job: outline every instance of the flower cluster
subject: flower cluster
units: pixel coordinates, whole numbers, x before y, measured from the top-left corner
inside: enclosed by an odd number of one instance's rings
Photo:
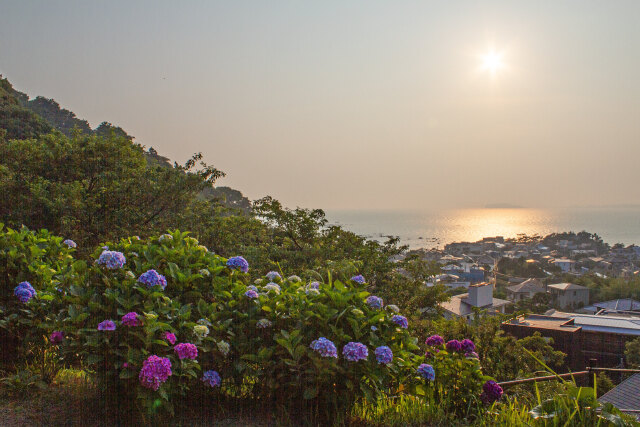
[[[443,338],[441,336],[437,335],[433,335],[429,337],[428,337],[426,341],[425,340],[426,345],[433,347],[440,346],[444,344],[445,342]]]
[[[76,248],[77,246],[77,245],[74,241],[70,239],[67,239],[62,242],[64,244],[70,248]]]
[[[450,352],[458,352],[462,350],[462,345],[460,341],[456,340],[451,340],[446,343],[446,350]]]
[[[368,348],[364,344],[357,342],[348,342],[343,348],[342,352],[345,358],[350,361],[355,362],[362,360],[366,360],[368,356]]]
[[[186,359],[184,358],[195,360],[198,354],[197,348],[194,344],[188,343],[182,343],[175,345],[174,350],[177,355],[178,355],[179,359]]]
[[[246,291],[244,295],[248,298],[251,299],[253,299],[258,298],[258,294],[255,290],[251,289],[250,289]]]
[[[272,322],[267,319],[263,319],[265,318],[261,319],[256,323],[256,327],[264,329],[265,328],[269,328],[272,326]]]
[[[129,312],[122,317],[121,321],[122,325],[129,326],[129,327],[142,326],[142,320],[141,320],[136,312]]]
[[[49,338],[49,341],[53,344],[59,344],[63,341],[64,337],[64,333],[60,331],[56,331],[52,332]]]
[[[365,284],[366,282],[365,278],[361,275],[352,276],[350,280],[355,282],[359,284]]]
[[[296,283],[301,282],[301,278],[300,277],[296,275],[292,275],[287,278],[288,281]]]
[[[230,351],[230,344],[225,341],[221,340],[216,343],[218,350],[226,357]]]
[[[475,352],[475,345],[472,340],[468,339],[465,339],[460,342],[461,346],[461,350],[465,352],[466,353],[470,353]]]
[[[274,281],[277,277],[277,279],[281,279],[281,275],[278,272],[274,271],[269,271],[265,276],[269,279],[267,280]]]
[[[249,266],[248,262],[241,256],[237,256],[229,258],[226,264],[227,267],[233,270],[239,270],[244,273],[248,273]]]
[[[37,293],[30,283],[25,281],[18,284],[18,285],[14,290],[14,294],[22,303],[26,303],[33,297],[37,296]]]
[[[366,299],[366,302],[371,308],[378,309],[382,308],[383,304],[383,302],[382,298],[372,295]]]
[[[210,332],[208,327],[204,325],[195,325],[193,328],[194,333],[197,337],[201,339],[207,336]]]
[[[320,288],[320,283],[316,281],[315,281],[313,282],[312,282],[307,285],[307,289],[312,289],[319,290]]]
[[[432,381],[435,379],[435,372],[434,367],[428,364],[421,364],[417,369],[418,374],[423,378]]]
[[[103,265],[109,269],[119,269],[123,267],[126,262],[126,259],[123,253],[115,251],[110,251],[106,248],[101,254],[96,262],[99,265]]]
[[[305,290],[306,295],[312,295],[316,296],[320,294],[320,291],[317,289],[313,288],[309,288]]]
[[[323,337],[321,337],[311,343],[310,348],[319,353],[323,357],[332,357],[337,358],[337,350],[335,344],[331,341]]]
[[[387,309],[395,313],[399,313],[400,310],[398,306],[392,304],[387,306]]]
[[[171,361],[167,358],[162,358],[155,355],[150,355],[143,363],[142,369],[139,374],[139,379],[142,386],[153,390],[157,391],[161,384],[165,382],[172,374],[171,367]]]
[[[503,389],[493,380],[488,380],[483,386],[483,392],[480,397],[485,404],[489,404],[494,402],[500,399],[503,393]]]
[[[204,372],[202,380],[204,382],[213,388],[221,385],[221,378],[218,372],[213,370],[209,370],[205,372]]]
[[[161,275],[156,270],[152,269],[147,271],[140,276],[137,281],[145,285],[149,288],[159,285],[164,290],[167,285],[167,282],[165,276]]]
[[[104,320],[98,324],[97,329],[101,331],[105,331],[106,330],[111,331],[116,329],[116,324],[111,320]]]
[[[408,322],[407,318],[401,315],[394,315],[391,320],[396,324],[401,327],[406,329],[407,327],[408,329]]]
[[[380,346],[375,349],[375,353],[376,359],[379,364],[390,364],[393,359],[393,354],[391,349],[387,346]]]
[[[280,286],[275,283],[271,282],[266,285],[265,285],[263,289],[268,293],[268,292],[272,291],[276,293],[278,295],[280,294],[281,290]]]
[[[164,337],[164,339],[172,345],[174,345],[176,341],[176,337],[175,334],[169,332],[165,332]]]

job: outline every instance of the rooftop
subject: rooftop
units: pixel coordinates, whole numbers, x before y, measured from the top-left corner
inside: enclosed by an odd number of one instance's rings
[[[569,290],[580,290],[589,289],[583,286],[571,283],[559,283],[557,284],[552,284],[548,285],[548,288],[551,288],[564,291]]]
[[[640,311],[640,302],[632,299],[626,298],[628,299],[619,299],[595,303],[590,306],[584,308],[585,310],[592,311],[596,312],[600,310],[617,311]]]
[[[515,293],[530,293],[545,292],[545,288],[542,282],[538,279],[534,278],[530,278],[518,284],[506,287],[508,291]]]
[[[597,399],[603,403],[610,403],[620,409],[624,412],[625,409],[630,410],[640,410],[640,373],[637,373],[627,379]],[[628,413],[637,417],[639,417],[639,413]]]

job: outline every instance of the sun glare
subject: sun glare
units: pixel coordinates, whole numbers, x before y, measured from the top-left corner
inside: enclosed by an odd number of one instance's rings
[[[481,56],[481,67],[483,71],[486,71],[494,75],[504,68],[503,55],[502,53],[494,51],[490,51]]]

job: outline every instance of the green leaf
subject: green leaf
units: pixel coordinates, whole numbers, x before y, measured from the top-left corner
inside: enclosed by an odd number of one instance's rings
[[[304,392],[303,393],[303,398],[307,400],[309,400],[315,398],[318,394],[318,388],[316,387],[312,387],[314,388],[305,388]]]

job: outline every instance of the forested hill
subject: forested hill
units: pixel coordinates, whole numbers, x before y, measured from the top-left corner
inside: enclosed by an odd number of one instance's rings
[[[69,137],[75,132],[86,134],[106,137],[113,133],[119,137],[124,137],[133,142],[134,138],[123,129],[108,122],[104,121],[93,130],[88,121],[78,118],[75,113],[62,107],[54,99],[50,99],[40,96],[30,99],[28,95],[15,89],[9,81],[0,75],[0,128],[6,131],[6,139],[30,139],[57,130]],[[248,212],[251,207],[251,202],[240,191],[227,187],[211,187],[202,192],[201,197],[211,200],[218,200],[222,205]],[[175,167],[167,157],[161,155],[151,146],[144,154],[148,165],[152,167],[159,166],[167,168]]]

